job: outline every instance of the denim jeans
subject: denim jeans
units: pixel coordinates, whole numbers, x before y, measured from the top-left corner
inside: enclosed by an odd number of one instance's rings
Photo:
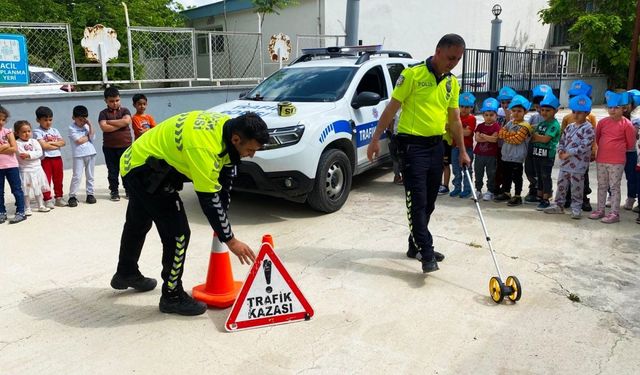
[[[24,194],[22,189],[20,175],[18,166],[13,168],[0,169],[0,214],[6,214],[6,209],[5,205],[4,192],[5,178],[7,179],[12,193],[14,195],[16,208],[16,213],[24,214],[25,208]]]
[[[452,151],[451,162],[452,167],[454,176],[453,181],[454,190],[460,190],[463,185],[465,187],[461,191],[470,192],[472,188],[469,182],[463,174],[463,172],[459,162],[460,150],[455,146]],[[472,148],[466,146],[466,151],[472,162],[474,156]],[[473,172],[472,168],[468,168],[468,171],[473,179]]]

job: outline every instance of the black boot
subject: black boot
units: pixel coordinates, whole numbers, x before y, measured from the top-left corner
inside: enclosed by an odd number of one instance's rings
[[[175,313],[180,315],[191,316],[201,315],[207,311],[207,304],[195,300],[183,290],[172,293],[168,293],[162,296],[160,300],[159,307],[160,311],[164,313]]]
[[[408,249],[406,255],[409,258],[416,259],[420,261],[422,260],[422,256],[418,250],[411,244],[410,244]],[[437,262],[442,262],[445,258],[444,254],[441,253],[434,250],[434,256]]]
[[[439,270],[439,268],[436,260],[435,257],[428,261],[424,260],[420,261],[422,262],[422,269],[423,273],[427,273],[432,272]]]
[[[122,290],[127,289],[130,287],[137,290],[137,291],[144,292],[152,290],[156,287],[157,281],[151,278],[147,278],[142,275],[138,275],[125,277],[117,273],[113,277],[110,284],[114,289]]]

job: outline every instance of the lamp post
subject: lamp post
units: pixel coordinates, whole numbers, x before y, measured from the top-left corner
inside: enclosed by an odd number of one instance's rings
[[[502,13],[502,9],[499,4],[495,4],[492,9],[492,13],[495,17],[491,22],[492,25],[491,30],[491,45],[490,50],[497,50],[500,43],[501,26],[502,20],[497,17]]]
[[[502,13],[502,8],[499,4],[495,4],[492,8],[492,13],[495,17],[491,22],[491,42],[490,49],[492,52],[491,66],[489,86],[489,91],[497,91],[498,77],[498,49],[500,42],[501,24],[502,20],[497,17]]]

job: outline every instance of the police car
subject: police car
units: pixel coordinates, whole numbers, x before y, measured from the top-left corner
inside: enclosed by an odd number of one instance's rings
[[[390,99],[395,82],[404,68],[419,61],[412,59],[408,53],[397,51],[383,51],[380,46],[359,46],[304,49],[303,54],[289,65],[274,73],[240,99],[211,108],[210,111],[226,113],[234,117],[249,111],[255,112],[263,118],[269,127],[270,141],[263,150],[258,151],[253,159],[242,162],[234,188],[285,198],[297,202],[306,202],[317,211],[332,212],[339,210],[348,198],[353,176],[389,161],[387,139],[381,139],[381,155],[372,163],[368,161],[366,151],[380,116]]]

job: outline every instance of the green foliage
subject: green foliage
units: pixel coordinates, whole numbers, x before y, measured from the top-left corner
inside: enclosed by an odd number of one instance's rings
[[[121,46],[118,59],[110,62],[128,62],[126,19],[122,0],[33,0],[29,1],[21,0],[3,0],[0,9],[0,20],[4,21],[19,22],[70,23],[74,47],[76,62],[88,62],[80,45],[85,27],[101,24],[116,30]],[[126,0],[131,26],[184,27],[184,18],[177,12],[183,9],[182,5],[175,0]],[[101,75],[99,69],[78,69],[78,80],[100,80]],[[109,68],[109,79],[129,79],[129,68]]]
[[[252,0],[252,2],[256,8],[256,13],[266,14],[270,14],[274,13],[279,15],[278,9],[279,11],[290,6],[298,5],[300,3],[296,0]]]
[[[617,0],[597,1],[575,0],[550,0],[548,8],[541,10],[539,14],[542,21],[547,24],[569,24],[569,39],[575,45],[580,45],[581,49],[588,57],[596,59],[600,70],[608,76],[613,86],[622,87],[626,86],[631,44],[636,10],[636,0]]]

